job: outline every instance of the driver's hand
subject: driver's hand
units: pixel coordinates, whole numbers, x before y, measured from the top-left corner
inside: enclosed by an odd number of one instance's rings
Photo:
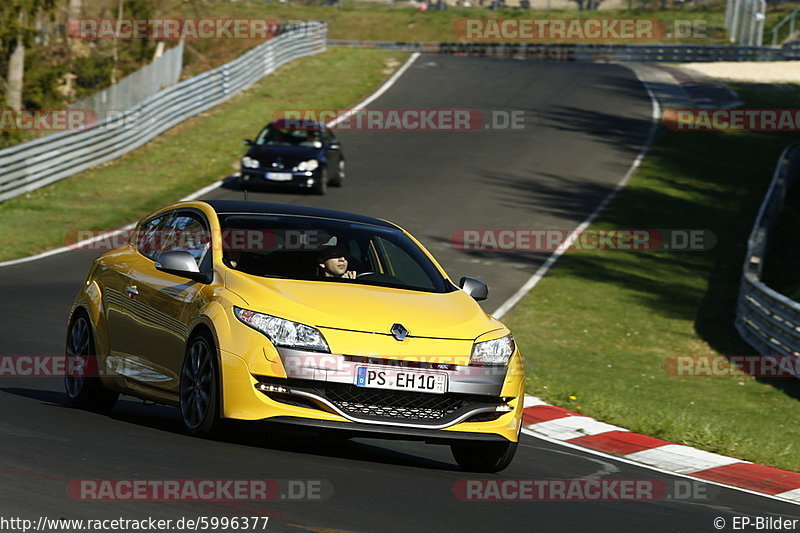
[[[353,279],[357,278],[356,277],[356,272],[354,271],[346,271],[342,276],[342,278]]]

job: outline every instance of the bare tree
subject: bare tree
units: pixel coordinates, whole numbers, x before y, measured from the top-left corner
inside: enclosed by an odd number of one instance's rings
[[[52,13],[56,0],[8,0],[0,14],[2,18],[0,22],[4,29],[3,36],[11,52],[8,60],[6,90],[6,104],[13,109],[21,109],[23,105],[23,92],[26,48],[36,32],[35,22],[39,13],[44,12]]]
[[[598,9],[600,4],[603,0],[571,0],[575,2],[578,6],[579,11],[593,11]]]
[[[83,4],[83,0],[69,0],[68,9],[68,19],[77,19],[81,17]]]

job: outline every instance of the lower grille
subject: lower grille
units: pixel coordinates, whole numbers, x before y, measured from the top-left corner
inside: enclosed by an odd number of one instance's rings
[[[287,404],[333,412],[330,406],[326,406],[322,401],[304,397],[296,393],[304,392],[324,399],[345,415],[360,420],[381,422],[392,421],[423,425],[441,425],[457,419],[477,409],[488,408],[492,411],[472,415],[468,420],[473,422],[494,420],[505,413],[495,412],[494,408],[505,403],[502,398],[487,396],[451,393],[437,394],[408,391],[385,390],[360,387],[351,384],[318,382],[312,380],[259,377],[259,381],[289,388],[294,394],[263,392],[272,399]]]
[[[429,394],[413,392],[377,390],[366,389],[350,385],[328,385],[326,389],[326,396],[336,407],[349,414],[360,417],[372,417],[402,419],[411,421],[420,420],[439,421],[446,418],[464,407],[467,402],[463,399],[450,394]]]

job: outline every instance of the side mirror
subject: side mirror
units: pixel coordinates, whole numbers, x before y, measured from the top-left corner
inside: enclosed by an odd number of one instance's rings
[[[252,146],[255,144],[254,141],[249,139],[245,139],[243,142],[244,145],[248,146]]]
[[[479,279],[465,276],[460,279],[459,283],[459,287],[474,299],[477,301],[482,301],[488,299],[488,286]]]
[[[181,251],[172,251],[160,254],[155,264],[156,270],[207,284],[211,282],[213,274],[209,273],[201,273],[194,258],[189,252]]]

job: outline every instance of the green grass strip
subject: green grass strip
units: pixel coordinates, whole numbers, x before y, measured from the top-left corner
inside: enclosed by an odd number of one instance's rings
[[[0,204],[0,260],[22,257],[63,245],[68,231],[80,229],[114,229],[138,219],[167,202],[175,200],[233,173],[235,163],[245,152],[241,139],[251,138],[268,122],[275,111],[286,109],[347,109],[373,92],[406,58],[408,54],[359,49],[333,49],[323,54],[297,60],[282,67],[250,89],[215,108],[185,122],[137,150],[110,163],[66,179],[55,184]]]
[[[547,401],[638,432],[711,451],[787,469],[800,470],[800,424],[796,423],[800,387],[797,380],[741,377],[675,377],[665,370],[666,358],[677,355],[751,354],[755,351],[741,340],[733,325],[747,238],[782,148],[797,138],[797,133],[679,132],[663,130],[634,178],[592,228],[597,229],[640,229],[663,228],[710,229],[719,241],[710,252],[639,252],[571,250],[506,319],[528,360],[528,391]],[[749,108],[795,107],[800,90],[766,85],[738,87]]]

